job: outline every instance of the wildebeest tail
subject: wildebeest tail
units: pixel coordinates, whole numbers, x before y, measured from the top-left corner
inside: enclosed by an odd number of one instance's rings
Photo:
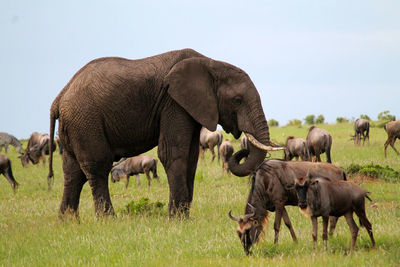
[[[152,169],[153,167],[153,176],[154,178],[158,177],[157,172],[157,166],[158,160],[156,159],[154,159],[154,163]]]
[[[219,150],[221,143],[222,145],[222,139],[223,139],[222,135],[218,134],[217,135],[217,139],[218,137],[217,144],[217,150],[218,158],[218,162],[220,162],[220,148]]]
[[[343,180],[346,181],[347,181],[347,177],[345,172],[343,172]]]

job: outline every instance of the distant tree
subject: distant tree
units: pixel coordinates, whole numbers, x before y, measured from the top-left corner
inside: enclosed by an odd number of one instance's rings
[[[292,119],[294,120],[290,120],[287,125],[288,126],[298,126],[300,127],[302,123],[301,120],[297,119]]]
[[[360,117],[360,119],[365,119],[369,121],[371,121],[370,117],[369,116],[365,114],[361,114]]]
[[[311,114],[312,115],[307,115],[304,119],[305,124],[309,124],[310,125],[315,124],[315,115]]]
[[[269,126],[273,127],[274,126],[279,126],[279,122],[278,121],[274,119],[272,119],[268,120],[268,122]]]
[[[324,116],[322,114],[318,115],[319,116],[315,119],[315,123],[318,124],[323,124],[325,120]]]
[[[385,110],[387,111],[380,112],[377,117],[379,119],[377,120],[384,121],[390,121],[395,120],[395,116],[391,115],[389,110]]]
[[[337,117],[336,120],[337,123],[344,123],[349,122],[349,120],[343,117]]]

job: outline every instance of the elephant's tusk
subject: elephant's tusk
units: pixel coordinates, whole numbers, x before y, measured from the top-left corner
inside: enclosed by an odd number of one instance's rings
[[[283,150],[286,148],[284,147],[277,147],[267,146],[259,142],[255,137],[248,133],[245,133],[246,136],[251,143],[256,147],[262,150],[267,151],[276,151]],[[275,143],[274,145],[276,145]]]

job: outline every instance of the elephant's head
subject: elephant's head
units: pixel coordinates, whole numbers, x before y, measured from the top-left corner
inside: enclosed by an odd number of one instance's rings
[[[195,120],[208,129],[212,131],[216,130],[217,124],[220,124],[226,132],[231,133],[236,139],[240,137],[241,132],[245,132],[250,141],[249,150],[242,150],[233,155],[229,162],[229,167],[233,174],[240,176],[246,176],[256,169],[259,164],[263,161],[267,152],[264,150],[277,150],[282,148],[277,148],[270,142],[269,129],[263,110],[258,92],[248,75],[242,70],[225,62],[217,61],[207,58],[198,57],[194,58],[185,59],[174,65],[165,78],[164,83],[168,88],[169,95],[192,116]],[[241,164],[239,163],[242,158],[247,156],[247,159]]]

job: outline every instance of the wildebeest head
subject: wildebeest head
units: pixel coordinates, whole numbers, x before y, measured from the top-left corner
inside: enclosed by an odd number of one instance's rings
[[[318,184],[318,180],[317,180],[310,178],[310,175],[308,171],[306,177],[302,177],[298,178],[295,179],[295,188],[297,193],[298,199],[298,205],[303,211],[310,207],[308,207],[308,202],[312,202],[312,198],[315,193],[310,193],[310,188],[312,192],[316,188],[314,187]],[[305,212],[307,216],[309,212]]]
[[[243,246],[246,256],[250,253],[251,246],[259,241],[260,234],[263,233],[263,222],[267,217],[263,218],[255,217],[256,211],[254,207],[249,203],[248,203],[251,213],[245,214],[243,218],[237,217],[233,217],[230,210],[228,214],[231,219],[238,222],[237,233]]]
[[[119,182],[121,178],[125,178],[126,177],[126,173],[120,168],[118,166],[114,166],[111,171],[111,180],[113,183],[118,182]]]

